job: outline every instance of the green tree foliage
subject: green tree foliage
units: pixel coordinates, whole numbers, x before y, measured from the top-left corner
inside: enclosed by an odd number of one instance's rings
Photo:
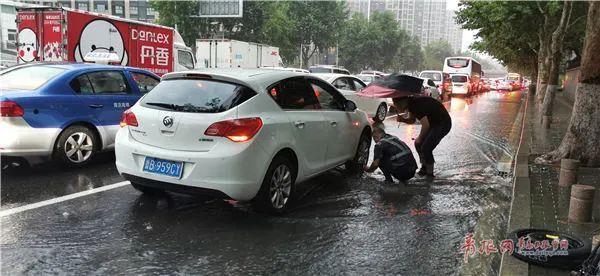
[[[358,72],[363,69],[372,69],[388,71],[407,70],[417,70],[422,60],[422,55],[419,44],[404,31],[399,26],[395,20],[393,14],[386,12],[384,13],[374,13],[371,17],[369,22],[362,14],[354,14],[351,19],[347,22],[346,27],[340,38],[339,48],[340,52],[340,64],[352,71]]]
[[[424,48],[424,63],[423,65],[425,70],[443,70],[443,63],[446,57],[454,56],[455,53],[453,52],[452,47],[447,41],[443,41],[435,41],[431,43]]]

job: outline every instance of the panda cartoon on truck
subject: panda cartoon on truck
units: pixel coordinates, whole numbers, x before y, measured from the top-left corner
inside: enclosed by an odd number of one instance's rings
[[[169,72],[193,69],[195,65],[195,59],[190,48],[186,46],[180,34],[173,28],[101,14],[65,8],[18,8],[17,13],[17,25],[19,32],[17,39],[17,45],[24,45],[18,50],[23,50],[23,55],[18,56],[18,62],[23,63],[35,61],[58,61],[93,62],[136,67],[150,71],[160,76]],[[39,54],[39,47],[49,51],[49,54]]]

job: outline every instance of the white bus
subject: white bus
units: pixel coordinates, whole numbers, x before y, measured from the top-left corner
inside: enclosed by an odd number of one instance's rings
[[[471,81],[471,91],[477,93],[482,91],[481,77],[483,76],[483,72],[480,63],[474,59],[470,57],[447,57],[444,62],[443,73],[454,74],[465,74],[469,76]]]

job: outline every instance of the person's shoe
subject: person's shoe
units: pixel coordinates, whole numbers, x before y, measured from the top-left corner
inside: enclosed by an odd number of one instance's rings
[[[431,165],[427,165],[426,168],[426,176],[430,177],[434,177],[434,166],[433,164]]]
[[[427,173],[425,166],[423,165],[417,173],[420,176],[425,176]]]
[[[393,179],[391,178],[386,178],[385,181],[385,183],[394,184],[395,183]]]

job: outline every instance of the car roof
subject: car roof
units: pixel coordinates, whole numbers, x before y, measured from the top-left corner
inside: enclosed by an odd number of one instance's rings
[[[199,69],[165,74],[162,79],[165,80],[176,78],[194,78],[194,76],[207,75],[214,79],[231,82],[247,86],[254,89],[256,91],[264,91],[269,85],[290,77],[306,77],[308,74],[284,70],[262,69],[223,68],[218,68],[216,69]]]
[[[123,66],[113,65],[108,65],[92,63],[76,62],[34,62],[18,65],[11,68],[15,68],[32,67],[39,66],[60,68],[68,70],[81,69],[99,69],[110,68],[114,69],[114,68],[142,70],[142,69],[135,68]]]
[[[336,79],[340,77],[348,77],[357,78],[353,75],[342,74],[332,73],[311,73],[310,75],[316,76],[322,79],[329,80],[327,81],[331,80]]]
[[[442,71],[436,70],[424,70],[419,73],[425,73],[423,72],[430,73],[443,73]]]

